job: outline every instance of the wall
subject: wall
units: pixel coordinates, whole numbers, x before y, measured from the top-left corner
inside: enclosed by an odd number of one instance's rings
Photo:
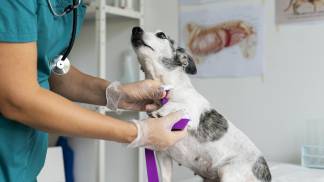
[[[299,163],[300,150],[305,134],[305,122],[317,118],[324,118],[324,97],[322,96],[324,92],[324,84],[323,80],[324,76],[324,55],[322,50],[324,39],[323,33],[324,25],[323,23],[305,25],[301,24],[276,27],[274,21],[274,0],[264,1],[265,7],[265,27],[266,31],[265,50],[265,73],[263,77],[241,78],[193,79],[193,83],[204,96],[222,113],[249,136],[270,160]],[[146,1],[145,18],[146,29],[151,30],[159,29],[163,30],[176,39],[178,35],[177,1],[173,0],[150,0]]]

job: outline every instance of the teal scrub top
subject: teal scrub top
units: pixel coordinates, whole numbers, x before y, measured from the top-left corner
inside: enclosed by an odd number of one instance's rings
[[[72,12],[62,17],[57,17],[52,14],[47,0],[0,0],[0,42],[37,42],[38,58],[37,70],[38,82],[43,88],[49,89],[49,85],[48,81],[50,74],[49,61],[64,51],[67,47],[70,40],[72,28]],[[48,142],[48,137],[47,133],[29,127],[18,122],[7,119],[0,114],[0,182],[36,182],[36,178],[43,166],[46,154]],[[71,4],[72,0],[51,0],[53,7],[57,12],[61,12],[67,5]],[[86,9],[83,3],[78,7],[78,23],[77,34],[79,33]]]

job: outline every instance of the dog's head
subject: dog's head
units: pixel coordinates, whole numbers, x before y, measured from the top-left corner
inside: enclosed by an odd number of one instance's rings
[[[182,48],[179,47],[175,48],[174,41],[167,36],[163,32],[159,31],[154,33],[150,32],[144,32],[142,28],[138,27],[134,27],[132,31],[131,41],[134,49],[137,55],[142,68],[144,72],[148,72],[153,71],[149,69],[153,69],[156,71],[161,70],[166,71],[179,70],[184,72],[188,74],[196,74],[197,70],[194,62],[192,57]]]

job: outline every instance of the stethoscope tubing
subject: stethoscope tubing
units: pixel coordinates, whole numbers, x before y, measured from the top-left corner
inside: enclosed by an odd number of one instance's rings
[[[59,17],[63,16],[68,13],[72,10],[77,9],[80,4],[81,4],[81,0],[78,0],[78,3],[76,4],[75,5],[74,0],[73,1],[73,5],[71,6],[69,6],[65,8],[63,13],[58,13],[55,11],[51,2],[51,0],[48,0],[48,3],[51,11],[55,16]]]
[[[63,62],[69,54],[73,47],[75,39],[77,26],[77,8],[76,8],[74,9],[73,10],[73,23],[71,37],[68,47],[64,53],[62,58]]]

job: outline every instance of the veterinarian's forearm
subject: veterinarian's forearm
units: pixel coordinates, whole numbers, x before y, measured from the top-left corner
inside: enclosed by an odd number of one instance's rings
[[[11,106],[6,107],[6,111],[4,115],[9,118],[20,122],[37,129],[54,133],[83,137],[98,138],[102,139],[128,143],[132,141],[136,137],[137,133],[136,127],[133,124],[126,122],[107,116],[102,115],[95,112],[84,109],[80,107],[76,104],[52,92],[39,87],[36,89],[29,89],[25,92],[16,96],[17,103],[12,103]]]
[[[37,80],[37,45],[35,41],[28,43],[0,43],[0,114],[7,118],[34,128],[46,131],[75,136],[98,138],[123,142],[130,142],[137,134],[136,127],[132,124],[108,117],[95,112],[89,111],[80,107],[67,99],[48,90],[41,88]]]
[[[50,78],[50,82],[51,90],[73,101],[91,104],[100,105],[106,105],[106,99],[105,92],[106,88],[109,83],[110,82],[99,78],[88,75],[81,72],[74,67],[73,66],[67,75],[59,76],[52,74]]]

